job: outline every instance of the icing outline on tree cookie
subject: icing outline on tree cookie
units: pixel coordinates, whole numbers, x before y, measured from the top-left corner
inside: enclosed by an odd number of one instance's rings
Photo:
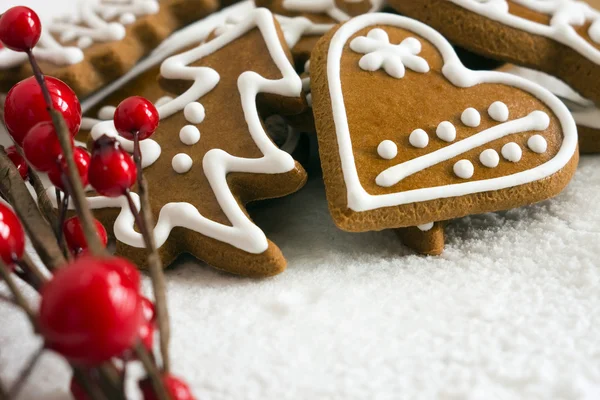
[[[446,198],[512,187],[536,181],[556,173],[569,162],[577,148],[577,133],[574,121],[565,105],[557,98],[543,87],[513,75],[492,71],[472,71],[464,67],[452,47],[443,36],[433,29],[415,20],[400,16],[382,13],[361,15],[343,24],[335,33],[330,42],[327,57],[327,77],[333,117],[344,180],[347,190],[347,207],[357,212],[442,198]],[[464,88],[484,83],[497,83],[515,87],[530,93],[551,109],[558,119],[562,128],[563,140],[560,149],[554,158],[534,168],[502,177],[380,195],[370,195],[362,186],[359,179],[355,162],[341,83],[340,63],[346,44],[351,37],[359,31],[374,25],[396,27],[410,31],[429,41],[440,53],[444,63],[442,73],[455,86]],[[520,120],[513,121],[516,129],[524,131],[522,124],[528,121],[535,125],[542,120],[536,117],[526,117]],[[545,114],[540,111],[534,111],[535,115]]]
[[[273,143],[263,128],[256,106],[256,96],[260,93],[274,93],[282,96],[301,97],[302,82],[288,59],[280,41],[271,12],[265,9],[254,9],[248,17],[233,28],[212,40],[186,52],[168,58],[161,64],[161,74],[168,79],[183,79],[193,81],[191,87],[181,95],[158,107],[161,120],[183,110],[188,104],[197,102],[207,93],[214,89],[220,78],[218,72],[209,67],[190,67],[189,65],[215,52],[255,28],[260,31],[273,61],[282,75],[280,79],[270,80],[248,70],[238,77],[238,90],[248,126],[248,132],[263,155],[263,158],[245,158],[233,156],[220,149],[210,149],[202,161],[203,170],[220,205],[232,226],[218,223],[202,216],[196,207],[186,202],[168,203],[160,211],[154,232],[157,247],[163,246],[174,227],[182,227],[231,245],[249,253],[259,254],[267,250],[268,242],[264,232],[251,221],[239,205],[227,183],[227,173],[235,172],[277,174],[289,172],[295,168],[295,162],[291,155],[280,149]],[[134,230],[134,218],[124,197],[117,198],[95,197],[88,198],[91,208],[122,208],[114,223],[114,234],[119,241],[133,247],[144,247],[142,236]],[[112,121],[106,121],[94,126],[94,130],[101,132],[112,125]],[[135,205],[139,208],[139,197],[132,193]]]

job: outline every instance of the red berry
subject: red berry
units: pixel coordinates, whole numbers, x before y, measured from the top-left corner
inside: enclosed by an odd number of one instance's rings
[[[116,272],[124,279],[131,281],[134,286],[139,288],[141,284],[141,277],[138,268],[133,264],[124,258],[114,257],[104,259],[106,262],[106,267]]]
[[[137,338],[143,318],[138,285],[119,272],[118,267],[112,265],[115,260],[120,264],[120,259],[105,259],[86,256],[77,259],[69,265],[58,270],[51,281],[42,288],[39,316],[40,330],[46,342],[47,347],[54,350],[72,362],[82,365],[93,366],[120,355],[132,346]]]
[[[26,179],[28,175],[28,171],[29,167],[26,161],[23,157],[18,151],[14,145],[6,149],[6,153],[8,157],[16,167],[22,179]]]
[[[23,143],[23,151],[30,164],[36,169],[43,172],[48,172],[59,164],[59,160],[62,156],[62,149],[52,122],[44,121],[34,126],[27,135]]]
[[[25,247],[25,234],[21,222],[13,211],[4,203],[0,203],[0,257],[6,266],[13,266],[13,260],[20,259],[23,254]]]
[[[75,256],[87,250],[87,243],[79,217],[75,216],[64,221],[63,226],[63,232],[69,249]],[[103,245],[106,246],[108,242],[107,233],[104,227],[100,221],[94,219],[94,222],[98,236]]]
[[[153,104],[145,98],[138,96],[134,96],[126,99],[120,103],[115,112],[114,117],[114,123],[117,130],[121,136],[132,141],[137,131],[139,140],[143,140],[151,136],[155,131],[159,123],[159,115],[157,110]]]
[[[144,317],[146,321],[151,322],[155,322],[156,317],[155,306],[149,299],[143,296],[142,296],[141,300],[143,312]]]
[[[109,197],[117,197],[123,195],[127,190],[133,186],[137,178],[137,170],[134,162],[131,156],[121,148],[116,139],[104,135],[94,142],[90,166],[88,174],[89,182],[92,186],[99,194]]]
[[[25,137],[33,126],[43,121],[50,121],[51,117],[47,110],[41,89],[34,77],[30,77],[16,84],[9,92],[5,101],[5,122],[9,132],[17,144],[21,145]],[[82,118],[80,102],[70,87],[63,82],[47,75],[45,79],[51,97],[54,108],[61,112],[73,137],[78,133]]]
[[[155,323],[148,322],[144,322],[140,327],[139,338],[146,349],[150,352],[152,352],[154,344],[154,335],[156,327]]]
[[[170,374],[165,374],[162,378],[163,383],[168,394],[171,400],[196,400],[186,383]],[[143,398],[145,400],[157,400],[158,398],[156,395],[150,379],[147,378],[139,382],[139,386],[142,392]]]
[[[3,49],[4,47],[4,46],[0,40],[0,49]]]
[[[73,155],[79,175],[79,177],[84,187],[88,185],[88,173],[90,161],[91,159],[89,153],[83,148],[78,147],[73,149]],[[64,192],[66,192],[62,178],[63,174],[67,174],[68,169],[66,161],[64,157],[60,156],[60,162],[54,164],[52,168],[48,172],[48,177],[53,184]]]
[[[0,16],[0,40],[7,47],[12,50],[22,52],[30,51],[37,43],[40,37],[42,29],[38,15],[34,11],[27,7],[21,6],[17,6],[9,9]]]

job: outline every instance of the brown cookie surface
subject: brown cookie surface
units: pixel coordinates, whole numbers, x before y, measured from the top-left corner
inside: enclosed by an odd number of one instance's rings
[[[44,73],[62,80],[68,84],[79,96],[84,97],[99,89],[123,75],[174,31],[209,14],[218,7],[217,0],[130,0],[115,2],[107,0],[81,2],[81,9],[76,17],[55,20],[43,26],[42,36],[34,51]],[[13,84],[33,74],[23,54],[13,52],[3,48],[0,52],[0,91],[8,91]]]
[[[311,90],[323,171],[330,211],[337,225],[346,231],[362,231],[417,226],[479,213],[513,208],[546,199],[559,193],[571,179],[578,162],[576,126],[568,110],[556,97],[541,87],[518,77],[491,71],[472,71],[464,67],[447,41],[430,27],[408,18],[387,14],[374,14],[354,18],[323,37],[311,55]]]
[[[419,20],[435,28],[452,42],[485,56],[546,72],[563,80],[585,97],[600,105],[600,48],[600,13],[584,2],[555,0],[541,1],[531,0],[390,0],[389,4],[402,14]]]
[[[304,170],[289,154],[279,149],[267,135],[262,120],[272,114],[302,113],[306,106],[301,95],[301,82],[294,70],[283,36],[269,11],[253,10],[244,21],[209,42],[167,59],[161,66],[161,79],[157,80],[158,67],[148,70],[106,99],[102,104],[116,104],[123,98],[133,94],[144,96],[156,102],[161,118],[160,129],[149,139],[141,143],[145,166],[144,173],[149,183],[152,210],[156,220],[155,235],[163,262],[167,265],[181,252],[188,252],[218,269],[249,276],[270,276],[285,269],[285,260],[279,250],[250,219],[243,205],[252,201],[283,196],[299,190],[307,180]],[[117,252],[143,265],[146,253],[134,228],[123,199],[111,199],[92,197],[90,201],[96,215],[111,227],[117,239]],[[91,136],[96,138],[103,134],[115,134],[112,121],[88,121],[88,126],[93,125]],[[113,109],[103,107],[92,111],[108,119]],[[125,149],[130,150],[131,142],[120,139]]]

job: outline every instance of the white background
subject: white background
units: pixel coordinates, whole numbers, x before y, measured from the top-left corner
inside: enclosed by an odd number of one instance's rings
[[[191,261],[167,271],[173,330],[172,357],[175,372],[188,380],[199,399],[487,399],[600,399],[600,157],[583,157],[577,175],[565,192],[552,201],[507,212],[463,218],[447,228],[448,246],[443,256],[432,258],[415,256],[399,243],[393,232],[350,234],[335,229],[326,207],[324,189],[318,176],[311,178],[306,189],[289,198],[267,202],[254,209],[253,217],[289,259],[289,270],[272,279],[258,281],[228,276]],[[12,382],[38,344],[20,312],[0,302],[0,376],[5,383]],[[36,369],[21,399],[67,399],[68,371],[59,358],[47,352]],[[46,15],[74,7],[71,0],[23,1],[17,3],[32,5]],[[36,295],[28,292],[33,303]]]

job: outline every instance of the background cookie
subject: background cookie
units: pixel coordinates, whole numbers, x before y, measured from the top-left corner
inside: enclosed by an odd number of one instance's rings
[[[174,31],[214,11],[218,6],[217,0],[128,0],[116,2],[107,0],[99,0],[78,3],[81,8],[78,18],[70,18],[60,19],[44,24],[42,36],[34,51],[44,73],[64,81],[80,96],[84,97],[123,75]],[[0,91],[8,91],[13,84],[31,75],[31,70],[23,54],[6,49],[0,49]]]
[[[582,1],[550,0],[546,1],[526,0],[390,0],[389,4],[402,14],[422,21],[436,29],[451,41],[472,51],[493,58],[542,71],[557,77],[566,82],[583,96],[600,104],[600,54],[600,13]]]
[[[110,100],[129,95],[129,91],[146,96],[156,102],[162,123],[153,137],[141,143],[146,175],[149,185],[152,210],[157,221],[155,231],[159,252],[166,266],[181,252],[189,252],[211,265],[230,272],[252,276],[269,276],[284,270],[285,262],[279,250],[249,218],[243,204],[257,200],[283,196],[299,189],[306,181],[304,170],[290,155],[278,148],[266,134],[261,118],[274,113],[297,113],[304,110],[305,104],[301,96],[301,80],[295,72],[281,32],[269,11],[263,9],[253,11],[236,27],[207,43],[167,59],[161,66],[163,89],[158,85],[152,69],[129,84],[123,92],[117,91]],[[144,265],[145,254],[140,236],[134,229],[130,213],[123,198],[113,199],[91,197],[90,202],[98,218],[112,228],[117,241],[117,252]],[[111,121],[94,124],[91,135],[95,139],[103,134],[117,135]],[[109,118],[114,110],[105,107],[100,113]],[[132,143],[120,137],[123,147],[130,151]]]
[[[513,208],[548,198],[560,192],[572,177],[578,161],[576,126],[566,107],[553,95],[538,85],[511,75],[485,71],[472,71],[465,68],[448,42],[430,27],[408,18],[387,14],[374,14],[354,18],[327,35],[318,43],[311,56],[312,98],[327,196],[333,219],[340,228],[350,231],[363,231],[423,225],[477,213]],[[423,229],[423,241],[436,231]]]

